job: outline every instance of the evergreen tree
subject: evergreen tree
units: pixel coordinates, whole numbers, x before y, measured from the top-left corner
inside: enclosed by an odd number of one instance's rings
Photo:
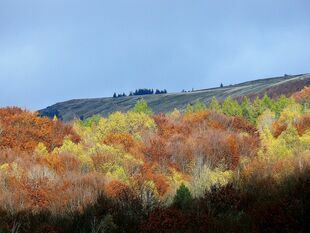
[[[242,102],[241,105],[242,112],[242,116],[248,120],[249,121],[253,123],[255,123],[255,121],[254,112],[250,102],[248,98],[246,97],[244,97]]]
[[[290,99],[283,95],[281,95],[274,103],[274,109],[273,109],[276,114],[276,118],[277,116],[278,118],[283,110],[284,109],[289,105],[293,103],[292,99]]]
[[[210,102],[209,108],[214,111],[221,111],[221,106],[217,100],[216,97],[212,97],[211,104]]]
[[[229,116],[242,116],[242,111],[241,107],[236,100],[233,100],[231,96],[227,97],[223,103],[222,107],[223,113]]]
[[[254,117],[255,121],[256,121],[259,116],[266,110],[266,108],[262,100],[257,97],[256,98],[253,103],[253,105],[252,103]]]
[[[190,190],[182,183],[178,189],[174,198],[174,204],[180,208],[184,209],[188,208],[192,199],[192,196]]]
[[[271,110],[275,110],[273,109],[274,105],[273,102],[266,93],[262,99],[263,105],[264,103],[265,108],[267,108]]]

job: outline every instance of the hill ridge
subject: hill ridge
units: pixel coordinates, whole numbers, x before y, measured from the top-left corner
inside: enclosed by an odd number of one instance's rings
[[[235,98],[239,98],[246,96],[253,98],[257,96],[261,96],[266,93],[274,97],[278,96],[282,94],[289,95],[296,91],[300,90],[305,86],[310,85],[310,73],[304,73],[306,74],[290,75],[253,80],[222,87],[216,87],[196,90],[189,92],[178,92],[163,94],[144,95],[120,97],[117,98],[109,97],[87,98],[73,99],[57,103],[46,108],[38,111],[41,116],[45,116],[52,117],[56,115],[65,121],[69,121],[75,118],[86,118],[96,114],[106,116],[115,111],[127,111],[132,107],[138,99],[143,98],[147,101],[155,113],[172,111],[175,108],[183,109],[188,104],[194,103],[198,100],[208,104],[214,95],[218,100],[222,100],[229,96]]]

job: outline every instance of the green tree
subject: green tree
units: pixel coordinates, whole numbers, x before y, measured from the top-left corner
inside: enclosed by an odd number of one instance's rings
[[[102,117],[98,114],[94,115],[92,117],[86,118],[86,119],[82,121],[82,125],[85,127],[91,127],[95,125],[98,125],[99,122]]]
[[[293,104],[294,101],[292,99],[285,97],[287,96],[282,95],[274,102],[274,106],[273,110],[276,114],[276,117],[279,117],[281,113],[285,108],[291,104]]]
[[[249,121],[253,123],[255,123],[255,121],[254,112],[251,104],[248,98],[246,97],[244,97],[242,102],[241,105],[242,113],[243,117],[247,119]]]
[[[197,100],[193,106],[193,111],[196,112],[200,112],[206,110],[206,105],[202,102],[198,100],[198,102]]]
[[[271,100],[267,94],[266,93],[262,99],[263,104],[265,107],[266,108],[267,108],[273,111],[274,109],[274,104],[272,100]]]
[[[223,103],[222,107],[223,113],[229,116],[242,116],[242,111],[241,107],[236,100],[233,100],[231,96],[227,97]]]
[[[262,100],[257,97],[256,98],[253,103],[253,105],[252,103],[254,118],[256,122],[257,119],[266,109],[265,105],[264,105]]]
[[[221,111],[221,106],[217,100],[216,97],[213,96],[211,102],[209,106],[210,109],[214,111]]]
[[[192,201],[192,196],[190,190],[182,183],[178,189],[174,198],[174,204],[179,207],[183,209],[189,207],[190,203],[191,199]]]
[[[152,115],[153,113],[152,109],[148,106],[148,103],[143,99],[138,100],[137,102],[131,111],[137,113],[143,113],[147,115]]]

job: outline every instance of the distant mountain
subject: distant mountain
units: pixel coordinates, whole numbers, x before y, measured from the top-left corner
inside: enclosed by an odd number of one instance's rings
[[[212,97],[215,96],[218,100],[222,100],[229,96],[238,99],[247,96],[254,99],[257,96],[262,96],[266,93],[272,97],[276,97],[282,94],[289,96],[293,93],[300,90],[305,86],[310,86],[310,74],[301,74],[299,75],[286,75],[281,77],[277,77],[255,80],[233,85],[221,87],[198,90],[190,92],[173,93],[156,95],[132,96],[113,98],[102,98],[80,99],[75,99],[55,104],[39,111],[40,116],[54,117],[56,115],[65,121],[69,121],[75,118],[80,118],[84,119],[92,116],[98,114],[106,116],[113,112],[118,111],[126,112],[133,107],[138,99],[143,98],[146,100],[155,113],[172,111],[175,108],[183,109],[188,104],[192,104],[199,100],[207,104],[210,102]]]

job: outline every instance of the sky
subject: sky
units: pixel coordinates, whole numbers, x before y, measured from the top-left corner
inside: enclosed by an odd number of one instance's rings
[[[0,107],[9,106],[18,106],[32,110],[37,110],[61,101],[72,99],[112,96],[114,92],[120,93],[142,88],[166,89],[170,92],[213,87],[232,84],[255,79],[291,74],[310,73],[310,0],[129,0],[0,0]]]

